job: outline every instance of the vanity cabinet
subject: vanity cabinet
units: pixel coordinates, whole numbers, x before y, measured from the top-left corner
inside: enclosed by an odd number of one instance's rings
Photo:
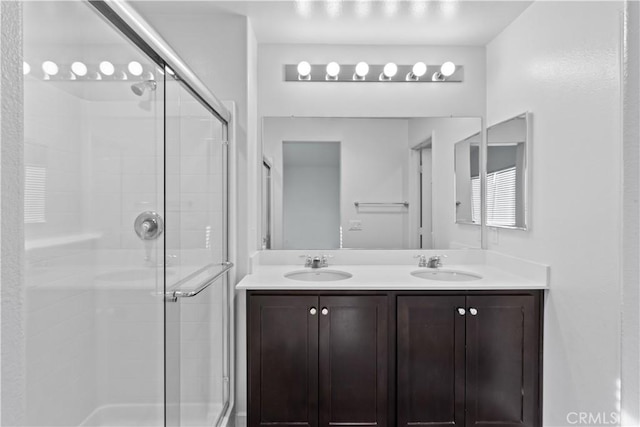
[[[539,396],[540,330],[539,303],[538,295],[428,295],[424,296],[399,296],[397,302],[397,418],[399,427],[422,425],[439,426],[539,426],[540,401]]]
[[[249,426],[333,426],[387,426],[388,382],[388,303],[385,295],[250,295],[248,303],[249,311]]]
[[[542,291],[266,291],[248,291],[248,426],[392,426],[537,427],[541,425],[541,355]]]

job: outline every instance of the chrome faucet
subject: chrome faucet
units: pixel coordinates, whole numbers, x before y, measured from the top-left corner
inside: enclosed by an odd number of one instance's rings
[[[426,263],[426,267],[431,268],[435,268],[442,267],[443,265],[442,258],[446,258],[448,256],[444,255],[437,255],[429,258],[429,259]]]
[[[426,255],[417,255],[413,257],[419,259],[418,266],[419,267],[435,268],[442,267],[443,263],[442,262],[442,258],[446,258],[446,255],[439,255],[431,256],[427,261]]]
[[[318,268],[322,268],[322,259],[319,257],[321,256],[317,256],[312,259],[312,260],[311,268],[315,269]]]

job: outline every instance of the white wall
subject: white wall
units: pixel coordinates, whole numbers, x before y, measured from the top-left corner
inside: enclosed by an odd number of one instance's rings
[[[1,301],[2,305],[1,334],[2,341],[1,366],[2,391],[1,400],[1,425],[21,425],[24,421],[24,410],[25,396],[24,377],[25,373],[24,360],[25,353],[23,316],[24,306],[23,273],[24,252],[16,249],[22,246],[24,239],[22,225],[24,221],[23,212],[23,139],[23,112],[21,64],[22,56],[22,3],[15,1],[0,2],[0,62],[2,69],[0,76],[0,99],[1,193],[1,218],[0,231],[2,236],[0,249],[1,273]]]
[[[545,307],[544,350],[544,426],[568,426],[567,414],[571,412],[609,413],[617,410],[620,374],[620,278],[621,200],[620,63],[620,21],[621,2],[535,2],[487,46],[487,116],[489,125],[527,111],[532,111],[533,134],[531,163],[533,170],[531,220],[530,231],[501,230],[489,235],[489,249],[551,265],[551,283]]]
[[[259,48],[258,59],[259,71],[258,92],[259,116],[382,117],[473,116],[479,116],[484,113],[485,85],[485,47],[388,46],[350,45],[262,44]],[[465,81],[461,83],[441,84],[383,84],[373,83],[363,84],[310,82],[285,82],[283,78],[283,68],[285,64],[296,64],[303,60],[313,63],[326,63],[333,61],[349,65],[363,60],[373,64],[381,64],[392,61],[402,64],[411,64],[420,60],[430,64],[439,64],[449,60],[464,66]]]
[[[623,118],[624,132],[624,194],[623,217],[623,271],[622,310],[622,343],[621,376],[624,380],[621,392],[622,426],[635,426],[640,424],[640,268],[640,146],[640,72],[640,5],[636,2],[627,2],[627,28],[628,34],[624,75],[624,114]]]

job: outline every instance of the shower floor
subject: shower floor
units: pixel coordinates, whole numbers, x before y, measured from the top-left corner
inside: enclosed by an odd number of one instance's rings
[[[164,407],[160,405],[107,405],[96,408],[78,427],[156,427],[164,425]],[[223,404],[210,404],[208,405],[184,405],[182,410],[180,426],[174,427],[213,427],[218,419],[223,408]]]

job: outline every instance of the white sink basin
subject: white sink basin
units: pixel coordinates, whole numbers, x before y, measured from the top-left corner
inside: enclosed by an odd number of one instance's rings
[[[462,282],[478,280],[482,278],[482,276],[473,273],[451,270],[429,269],[422,270],[416,270],[410,273],[414,276],[422,279],[439,281],[458,282]]]
[[[285,274],[284,277],[289,279],[301,281],[335,281],[344,280],[352,277],[352,274],[343,271],[335,270],[327,270],[323,269],[321,270],[303,270],[295,271]]]

